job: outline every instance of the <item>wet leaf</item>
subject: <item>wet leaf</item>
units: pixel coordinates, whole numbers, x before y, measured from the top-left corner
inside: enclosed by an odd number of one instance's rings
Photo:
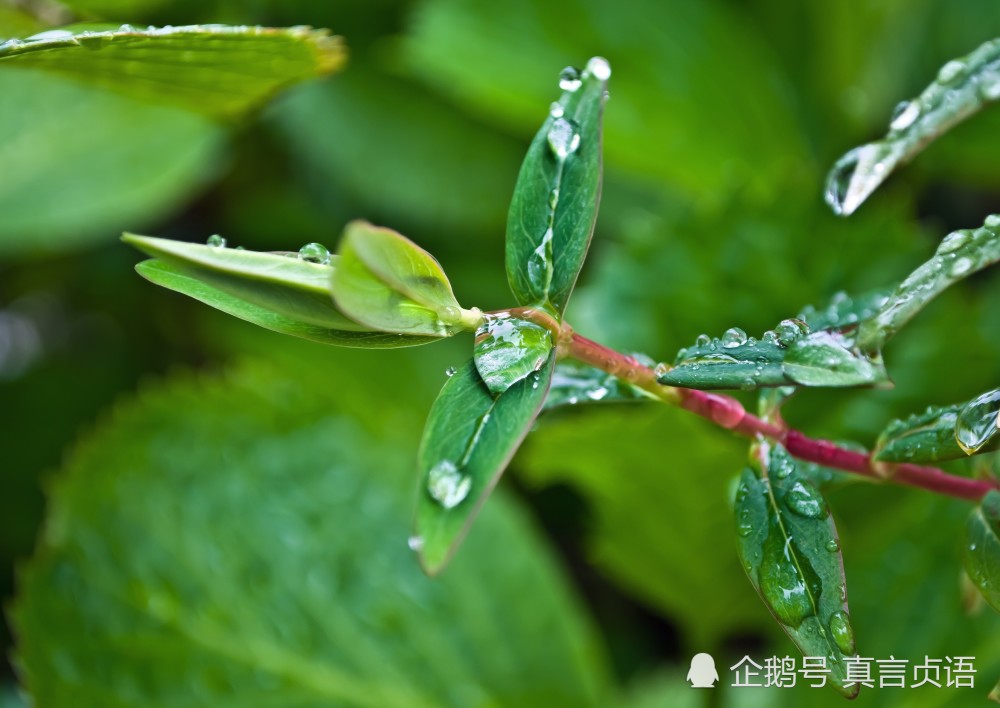
[[[964,566],[969,576],[991,607],[1000,612],[1000,492],[993,490],[986,494],[977,508],[973,510],[967,522],[963,555]]]
[[[993,449],[1000,444],[1000,389],[994,389],[978,396],[962,406],[955,421],[954,436],[957,443],[966,454],[972,454]]]
[[[511,288],[519,304],[543,306],[560,316],[566,305],[588,250],[597,215],[601,182],[601,121],[610,69],[605,59],[594,57],[583,72],[567,74],[560,83],[565,89],[531,144],[520,171],[510,206],[506,234],[506,268]]]
[[[835,213],[846,216],[855,211],[898,165],[908,162],[928,144],[957,124],[1000,97],[1000,40],[990,40],[965,57],[947,62],[940,70],[936,79],[915,99],[899,103],[890,121],[889,132],[884,139],[854,148],[838,160],[828,176],[826,200]]]
[[[550,354],[542,368],[522,379],[495,398],[480,377],[472,360],[459,369],[444,385],[429,414],[418,458],[420,484],[414,536],[422,565],[428,573],[434,574],[442,570],[458,546],[539,412],[547,392],[554,368],[554,354]]]
[[[477,325],[480,316],[462,310],[452,292],[450,283],[437,261],[425,251],[401,235],[389,229],[377,227],[362,221],[354,221],[347,225],[338,250],[339,258],[336,269],[332,274],[332,293],[337,306],[352,319],[373,329],[410,334],[446,337]]]
[[[544,404],[544,410],[586,403],[634,401],[651,400],[650,394],[623,381],[599,369],[570,360],[563,360],[556,364],[550,388]]]
[[[825,386],[832,387],[873,385],[889,381],[880,355],[867,355],[856,350],[851,339],[835,332],[817,331],[799,339],[788,350],[783,365],[785,373],[797,384],[808,386]]]
[[[395,348],[412,346],[437,341],[437,337],[418,336],[367,330],[349,330],[328,328],[295,319],[252,303],[210,285],[199,275],[194,275],[191,271],[160,260],[146,260],[135,266],[138,273],[153,283],[188,296],[235,317],[278,333],[289,335],[324,344],[363,348]]]
[[[70,28],[46,31],[23,40],[15,39],[0,44],[0,68],[25,67],[57,72],[91,84],[123,92],[147,101],[176,103],[191,110],[221,117],[233,117],[257,106],[288,85],[331,72],[342,66],[346,55],[339,39],[327,31],[301,27],[283,29],[259,27],[207,25],[139,29],[126,25],[113,29]]]
[[[876,351],[903,326],[935,297],[951,285],[1000,260],[1000,214],[986,217],[983,227],[953,231],[943,239],[934,256],[919,267],[904,280],[874,315],[861,324],[858,334],[859,347]]]
[[[929,407],[924,412],[891,422],[880,435],[872,459],[885,462],[933,462],[961,458],[967,455],[956,439],[956,424],[960,413],[965,403],[941,407]]]
[[[858,685],[848,687],[844,657],[855,654],[855,642],[848,615],[846,584],[837,532],[825,498],[798,468],[798,464],[780,445],[761,442],[754,445],[751,454],[751,466],[742,473],[735,504],[739,554],[752,584],[788,636],[804,655],[826,657],[832,686],[845,696],[854,697],[858,692]]]
[[[501,394],[516,382],[537,371],[546,363],[553,348],[551,333],[546,328],[526,320],[507,315],[488,315],[476,333],[474,348],[474,362],[480,376],[494,395]]]
[[[817,307],[810,305],[804,308],[796,318],[805,322],[812,331],[823,330],[838,330],[852,327],[873,316],[885,304],[892,292],[892,289],[881,289],[853,297],[842,291],[835,294],[825,306]]]

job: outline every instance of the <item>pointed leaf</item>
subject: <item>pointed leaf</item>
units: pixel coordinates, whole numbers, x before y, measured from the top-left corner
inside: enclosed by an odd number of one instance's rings
[[[493,394],[497,395],[505,391],[513,384],[541,368],[546,362],[553,347],[551,333],[546,328],[529,321],[507,315],[489,315],[476,332],[474,351],[474,360],[479,375]]]
[[[605,59],[594,57],[582,73],[564,74],[561,85],[565,89],[530,146],[519,174],[510,207],[506,233],[506,268],[511,288],[519,304],[544,306],[561,316],[585,259],[596,220],[601,186],[601,121],[610,69]]]
[[[858,685],[847,686],[846,668],[843,657],[855,654],[854,639],[847,612],[846,585],[838,537],[831,514],[820,492],[798,469],[798,464],[780,445],[761,442],[752,447],[752,468],[743,472],[736,496],[736,511],[739,555],[752,583],[785,632],[805,656],[826,656],[832,686],[845,696],[854,697],[858,691]]]
[[[628,384],[622,380],[599,369],[569,360],[563,360],[556,364],[551,385],[544,403],[544,411],[559,407],[584,403],[652,400],[651,394]]]
[[[823,330],[837,330],[853,327],[876,314],[889,298],[893,289],[880,289],[852,297],[843,291],[836,293],[825,306],[817,308],[811,305],[805,307],[796,318],[805,322],[812,331]]]
[[[1000,39],[984,43],[965,58],[950,61],[941,68],[936,79],[915,100],[902,102],[897,106],[890,123],[889,132],[885,138],[853,149],[839,159],[828,176],[826,198],[833,211],[840,215],[849,215],[901,164],[905,164],[936,138],[986,105],[1000,98]]]
[[[955,433],[957,419],[965,403],[941,407],[928,407],[924,412],[891,422],[880,435],[872,459],[884,462],[934,462],[965,457],[966,453],[957,442]]]
[[[963,558],[965,568],[969,576],[991,607],[1000,612],[1000,492],[993,490],[986,494],[977,508],[973,510],[967,522]]]
[[[301,27],[282,29],[259,27],[207,25],[137,29],[125,24],[119,28],[96,31],[85,27],[46,31],[23,40],[15,39],[0,44],[0,66],[38,68],[69,75],[87,83],[121,91],[149,101],[178,103],[188,109],[221,117],[231,117],[257,106],[281,89],[293,83],[332,72],[342,65],[346,56],[339,38],[330,36],[328,31]]]
[[[857,351],[851,339],[835,332],[818,331],[801,338],[790,347],[784,360],[784,371],[795,383],[807,386],[824,386],[831,387],[872,385],[889,381],[880,356],[873,356]]]
[[[983,227],[953,231],[943,239],[934,256],[919,267],[904,280],[875,314],[861,325],[858,334],[858,345],[866,349],[874,350],[879,348],[936,296],[951,285],[1000,260],[1000,215],[990,215],[985,220]]]
[[[555,357],[553,352],[541,369],[525,377],[494,398],[470,361],[447,381],[430,411],[418,459],[420,484],[414,537],[424,569],[433,575],[442,569],[456,549],[540,410],[552,377]]]
[[[332,277],[332,292],[337,305],[352,319],[378,330],[444,337],[478,324],[479,314],[463,311],[455,299],[449,282],[440,266],[432,256],[398,233],[360,221],[348,223],[340,244],[337,268]]]
[[[394,348],[412,346],[437,341],[437,337],[427,337],[372,331],[361,331],[333,329],[295,319],[254,304],[214,287],[188,269],[161,260],[148,260],[137,264],[136,269],[139,274],[153,283],[188,296],[235,317],[278,333],[294,336],[324,344],[362,348]]]

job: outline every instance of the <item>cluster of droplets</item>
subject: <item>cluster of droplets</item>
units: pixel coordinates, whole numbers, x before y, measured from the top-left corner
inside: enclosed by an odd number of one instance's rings
[[[766,331],[759,341],[753,337],[748,337],[746,332],[738,327],[729,328],[720,338],[712,338],[706,334],[699,335],[692,347],[679,349],[674,363],[679,365],[690,359],[710,358],[714,361],[726,361],[726,351],[741,348],[753,349],[760,343],[785,348],[789,347],[797,341],[810,333],[810,327],[801,319],[785,319],[780,322],[775,329]],[[739,361],[734,357],[729,357],[730,361]]]
[[[958,414],[955,425],[955,438],[959,445],[965,453],[970,455],[983,449],[995,439],[1000,429],[1000,389],[995,389],[982,394],[966,404]]]
[[[878,438],[876,457],[888,461],[905,461],[917,458],[923,459],[926,452],[922,440],[938,449],[940,443],[931,440],[930,437],[948,435],[954,430],[960,406],[928,406],[924,412],[913,414],[904,419],[896,419],[888,424]]]
[[[429,472],[427,479],[427,490],[431,497],[444,508],[450,510],[466,499],[471,489],[472,479],[463,473],[455,463],[449,460],[442,460],[433,466]]]
[[[332,256],[329,250],[322,244],[313,242],[304,245],[296,252],[279,252],[289,257],[293,257],[306,262],[323,265],[329,265],[332,261]],[[227,248],[227,240],[219,234],[212,234],[206,241],[206,245],[212,248],[219,249],[223,249]],[[245,250],[240,245],[234,250]]]

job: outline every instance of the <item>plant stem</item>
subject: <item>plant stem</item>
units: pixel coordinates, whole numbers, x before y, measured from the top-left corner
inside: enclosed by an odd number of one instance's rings
[[[657,398],[685,409],[746,437],[764,436],[783,444],[791,455],[803,460],[876,479],[889,481],[959,498],[976,501],[997,485],[992,482],[953,475],[936,468],[910,464],[887,464],[874,462],[869,454],[848,450],[828,441],[809,438],[802,433],[764,420],[746,412],[740,402],[728,396],[689,389],[666,386],[657,383],[657,373],[634,358],[587,339],[566,327],[560,337],[560,345],[565,354],[600,369],[648,392]]]

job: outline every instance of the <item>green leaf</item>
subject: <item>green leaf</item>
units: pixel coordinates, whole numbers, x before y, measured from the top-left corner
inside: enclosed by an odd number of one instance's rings
[[[476,331],[474,347],[474,361],[478,373],[493,395],[501,394],[516,382],[537,371],[546,363],[553,348],[552,337],[549,330],[530,321],[508,315],[487,315],[483,323]]]
[[[195,299],[230,315],[272,331],[330,345],[365,348],[392,348],[412,346],[437,341],[437,337],[430,337],[373,331],[357,331],[328,328],[291,318],[247,301],[207,284],[200,274],[196,275],[189,270],[158,260],[147,260],[136,265],[137,272],[151,282]]]
[[[962,450],[968,455],[993,449],[1000,444],[1000,389],[995,389],[982,394],[962,406],[955,421],[954,438]]]
[[[869,350],[878,349],[937,295],[953,284],[1000,260],[1000,213],[986,217],[983,227],[953,231],[943,239],[934,256],[919,267],[904,280],[875,314],[861,324],[858,334],[858,345]]]
[[[872,355],[858,351],[851,339],[837,332],[819,331],[803,337],[790,346],[783,364],[785,373],[797,384],[807,386],[822,386],[833,387],[873,385],[889,381],[880,355]]]
[[[0,92],[6,99],[0,103],[0,164],[4,165],[4,177],[0,182],[0,256],[61,251],[105,238],[109,244],[115,232],[158,221],[214,176],[219,167],[224,132],[208,118],[170,106],[151,106],[102,90],[89,88],[64,78],[37,71],[0,71]]]
[[[804,655],[826,657],[833,687],[848,698],[858,694],[858,684],[848,687],[844,657],[855,654],[855,642],[847,612],[846,584],[837,533],[826,501],[812,483],[798,470],[796,461],[779,445],[761,442],[752,447],[752,468],[743,472],[735,501],[739,554],[752,584],[788,636]]]
[[[560,316],[567,303],[588,250],[597,215],[601,183],[601,121],[610,69],[604,58],[594,57],[583,72],[564,73],[561,84],[565,89],[532,142],[521,168],[511,202],[506,233],[506,269],[511,288],[519,304],[545,306]]]
[[[963,450],[956,439],[956,422],[965,403],[942,407],[930,406],[922,413],[912,415],[906,419],[893,420],[880,434],[872,459],[884,462],[934,462],[965,457],[967,453]]]
[[[910,160],[932,141],[988,104],[1000,98],[1000,40],[990,40],[965,57],[947,62],[940,70],[936,79],[916,99],[902,102],[895,108],[886,138],[853,149],[839,159],[828,176],[826,200],[836,214],[845,216],[854,212],[897,166]]]
[[[970,515],[967,523],[963,556],[964,566],[970,577],[990,606],[1000,613],[1000,492],[993,490],[985,495],[980,504]]]
[[[495,397],[479,376],[474,363],[470,361],[453,375],[442,389],[429,414],[418,459],[420,486],[414,535],[424,569],[431,574],[439,572],[449,560],[466,533],[541,409],[552,376],[555,356],[553,351],[543,366]]]
[[[425,578],[406,545],[410,433],[363,426],[344,415],[365,398],[350,402],[329,393],[356,374],[321,368],[293,371],[243,366],[225,380],[185,378],[149,390],[121,407],[77,448],[53,488],[47,525],[36,556],[23,572],[12,616],[20,642],[16,659],[34,704],[81,706],[332,706],[603,705],[604,671],[595,654],[595,640],[565,579],[524,513],[501,497],[484,512],[468,550],[445,578]]]
[[[550,387],[544,405],[544,410],[584,403],[634,401],[651,400],[651,394],[599,369],[571,360],[557,361]]]
[[[332,276],[332,290],[337,306],[352,319],[374,329],[411,334],[444,337],[477,326],[481,316],[477,311],[462,311],[452,292],[450,283],[437,261],[425,251],[401,235],[389,229],[377,227],[362,221],[354,221],[347,225],[339,247],[339,260]]]
[[[288,85],[331,72],[343,65],[345,53],[339,39],[327,31],[301,27],[285,29],[240,26],[206,25],[137,29],[124,24],[118,29],[95,31],[83,27],[45,31],[23,40],[10,40],[0,45],[0,67],[26,67],[58,72],[94,85],[125,92],[147,101],[172,103],[216,117],[233,117],[259,105]]]
[[[850,296],[844,291],[837,292],[824,307],[817,307],[810,305],[805,307],[796,318],[805,322],[812,331],[823,330],[838,330],[850,328],[871,317],[885,304],[892,292],[892,289],[881,289],[855,296]]]

